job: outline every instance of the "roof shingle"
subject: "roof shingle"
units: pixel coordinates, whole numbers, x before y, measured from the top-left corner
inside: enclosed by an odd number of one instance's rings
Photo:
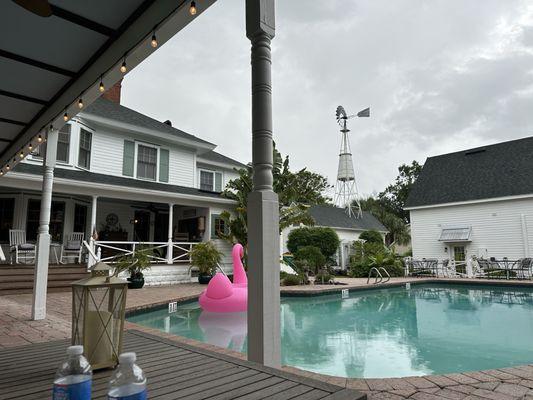
[[[370,213],[363,211],[361,218],[349,217],[344,208],[342,208],[326,205],[316,205],[309,208],[309,213],[315,221],[315,224],[319,226],[357,230],[375,230],[385,232],[388,230],[381,224],[382,223]]]

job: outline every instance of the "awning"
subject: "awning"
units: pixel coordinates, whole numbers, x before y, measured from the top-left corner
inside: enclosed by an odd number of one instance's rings
[[[470,241],[471,231],[471,226],[464,226],[460,227],[450,227],[442,228],[440,236],[438,240],[444,242],[463,242]]]

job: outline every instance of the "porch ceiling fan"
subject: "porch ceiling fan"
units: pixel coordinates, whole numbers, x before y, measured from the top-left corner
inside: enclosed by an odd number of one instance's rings
[[[49,0],[11,0],[16,4],[37,15],[43,17],[50,17],[52,14],[52,8],[48,1]]]

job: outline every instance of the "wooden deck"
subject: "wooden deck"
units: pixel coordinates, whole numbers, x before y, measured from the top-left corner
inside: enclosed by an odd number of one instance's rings
[[[302,377],[285,372],[194,347],[142,332],[131,330],[125,334],[125,351],[135,351],[138,356],[138,362],[148,378],[148,398],[161,400],[182,399],[198,400],[203,399],[217,400],[238,398],[243,400],[262,399],[295,399],[302,400],[325,399],[365,399],[366,395],[356,391]],[[64,356],[68,341],[57,341],[8,349],[0,351],[0,400],[17,399],[51,399],[51,389],[55,371]],[[111,370],[96,371],[93,377],[93,399],[105,399]]]

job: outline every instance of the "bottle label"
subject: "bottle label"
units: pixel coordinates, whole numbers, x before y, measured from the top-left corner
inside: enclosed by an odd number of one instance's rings
[[[93,382],[89,379],[82,382],[74,384],[67,385],[61,384],[54,384],[53,391],[53,400],[91,400],[91,383]]]
[[[144,391],[138,393],[127,396],[121,396],[117,397],[113,396],[108,396],[108,400],[147,400],[147,389],[142,390]]]

